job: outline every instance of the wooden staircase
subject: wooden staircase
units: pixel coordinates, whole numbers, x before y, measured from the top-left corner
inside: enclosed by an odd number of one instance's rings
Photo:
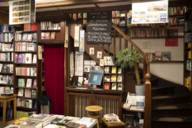
[[[181,85],[178,85],[167,81],[160,78],[155,78],[157,79],[152,80],[152,112],[151,117],[152,115],[151,126],[153,128],[192,128],[192,102],[190,92],[188,89]]]
[[[156,77],[152,77],[152,80],[150,77],[150,68],[149,55],[148,53],[144,53],[143,50],[138,47],[131,39],[131,38],[121,31],[117,26],[113,26],[114,30],[120,35],[129,43],[132,45],[130,46],[135,48],[142,53],[144,57],[143,68],[145,79],[144,77],[145,89],[145,99],[144,128],[192,128],[192,105],[191,92],[185,87],[184,86],[175,84],[163,79]]]

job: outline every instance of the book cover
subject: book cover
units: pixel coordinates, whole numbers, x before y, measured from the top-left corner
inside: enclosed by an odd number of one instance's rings
[[[31,88],[32,86],[32,79],[28,78],[26,82],[26,86],[27,88]]]
[[[25,107],[30,108],[32,108],[32,100],[25,100]]]
[[[32,54],[30,53],[26,53],[25,56],[25,61],[24,62],[28,64],[32,63]]]
[[[31,97],[33,98],[37,98],[37,94],[36,90],[32,90],[31,93]]]
[[[23,89],[19,89],[18,92],[18,96],[21,96],[21,98],[24,94],[24,90]]]
[[[111,82],[116,82],[117,78],[116,75],[112,75],[111,78]]]
[[[36,49],[35,50],[36,47],[34,43],[28,43],[27,46],[27,51],[32,51],[33,53]]]
[[[118,82],[122,82],[122,76],[120,75],[118,75],[117,80]]]
[[[117,90],[122,91],[123,87],[124,86],[120,83],[119,82]]]
[[[110,83],[104,83],[103,87],[104,89],[105,90],[109,90],[110,88]]]
[[[37,62],[37,55],[35,54],[33,54],[33,64],[36,64]]]
[[[25,89],[25,97],[30,98],[31,98],[31,90],[29,89]]]
[[[116,90],[117,88],[117,87],[116,83],[112,83],[111,91],[112,90]]]
[[[111,72],[112,74],[116,74],[117,70],[117,68],[116,67],[112,67]]]
[[[51,32],[50,35],[50,39],[53,40],[56,38],[56,33],[55,32]]]
[[[24,87],[25,85],[25,79],[21,78],[19,78],[18,81],[18,87]]]
[[[35,80],[37,79],[33,80],[33,88],[36,89],[37,89],[37,80]]]

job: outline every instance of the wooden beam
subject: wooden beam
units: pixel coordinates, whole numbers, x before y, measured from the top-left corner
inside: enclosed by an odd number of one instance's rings
[[[39,3],[37,1],[36,7],[39,8],[55,7],[67,6],[78,5],[92,4],[107,3],[122,2],[127,2],[131,0],[81,0],[83,1],[77,0],[64,0],[66,1],[62,1],[54,2],[56,1],[51,2]]]

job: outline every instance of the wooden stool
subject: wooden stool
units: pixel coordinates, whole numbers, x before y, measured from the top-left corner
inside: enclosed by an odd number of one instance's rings
[[[101,106],[97,105],[90,105],[92,106],[88,106],[84,109],[88,112],[88,116],[92,118],[97,119],[97,128],[99,128],[99,119],[100,121],[99,117],[100,118],[99,114],[102,110],[103,108]]]
[[[13,107],[12,105],[13,111],[12,115],[13,113],[13,121],[16,117],[16,95],[12,95],[14,96],[0,96],[0,104],[2,104],[3,108],[3,117],[1,122],[0,120],[0,126],[2,123],[3,126],[7,124],[8,121],[6,120],[7,112],[7,108],[9,103],[12,102],[13,102]]]

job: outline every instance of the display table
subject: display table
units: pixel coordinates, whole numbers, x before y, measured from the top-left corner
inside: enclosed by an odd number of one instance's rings
[[[15,120],[16,121],[4,128],[92,128],[96,127],[97,120],[92,118],[86,117],[78,118],[80,117],[75,117],[59,115],[41,114],[33,114],[33,115],[25,119],[26,120],[21,119]]]
[[[16,95],[12,95],[10,96],[0,96],[0,104],[2,104],[3,114],[2,121],[1,119],[0,124],[4,125],[3,126],[7,124],[8,120],[7,122],[6,118],[8,114],[8,112],[12,112],[11,115],[13,116],[12,119],[14,120],[16,117]],[[8,104],[11,102],[13,102],[13,105],[8,109]],[[9,110],[10,109],[10,111]]]

